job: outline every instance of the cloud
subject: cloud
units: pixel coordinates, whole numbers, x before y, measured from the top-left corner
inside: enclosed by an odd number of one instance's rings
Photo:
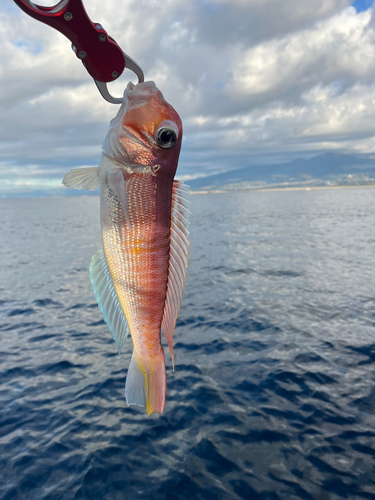
[[[93,21],[100,22],[121,47],[141,65],[148,79],[154,80],[167,99],[179,112],[184,122],[185,135],[179,169],[179,177],[188,178],[256,164],[277,162],[329,150],[374,152],[375,144],[375,29],[374,14],[370,8],[358,13],[348,0],[283,0],[131,0],[127,2],[86,0],[86,10]],[[0,155],[2,191],[29,189],[31,184],[38,188],[57,186],[65,172],[71,168],[97,164],[110,119],[117,113],[117,107],[104,101],[84,68],[71,51],[69,41],[57,32],[27,16],[10,0],[4,0],[0,8],[2,31],[0,35]],[[136,80],[132,73],[126,71],[110,88],[114,95],[121,95],[129,79]]]

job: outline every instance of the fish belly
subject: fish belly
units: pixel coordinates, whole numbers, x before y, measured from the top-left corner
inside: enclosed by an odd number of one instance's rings
[[[104,253],[118,299],[128,323],[134,347],[134,357],[144,375],[147,413],[162,412],[165,400],[165,364],[164,353],[161,343],[161,326],[166,298],[169,267],[172,183],[168,186],[158,184],[158,180],[152,174],[132,174],[126,181],[129,228],[122,205],[105,182],[101,190],[101,221]]]

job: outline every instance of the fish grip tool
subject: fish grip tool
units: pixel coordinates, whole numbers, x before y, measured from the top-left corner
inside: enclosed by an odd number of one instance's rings
[[[100,24],[92,22],[86,12],[82,0],[62,0],[54,6],[39,6],[28,0],[13,0],[27,15],[59,31],[71,41],[73,50],[95,82],[99,91],[104,99],[111,103],[120,104],[124,99],[113,97],[108,90],[107,83],[116,80],[126,68],[132,71],[137,75],[139,84],[144,81],[144,75],[142,70],[139,66],[131,57],[124,53],[114,39],[110,37]]]

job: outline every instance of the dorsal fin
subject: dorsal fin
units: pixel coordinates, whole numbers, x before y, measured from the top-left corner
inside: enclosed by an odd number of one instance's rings
[[[188,231],[188,218],[190,213],[187,208],[189,192],[188,187],[180,181],[174,181],[172,193],[172,216],[171,225],[170,248],[169,274],[168,279],[167,293],[162,322],[162,329],[170,350],[173,364],[174,363],[173,352],[173,334],[181,303],[186,274],[186,270],[188,265],[189,248]]]
[[[101,248],[93,257],[89,267],[90,273],[90,278],[95,296],[104,319],[108,326],[117,345],[120,354],[123,346],[125,345],[129,331],[129,327],[119,302],[117,296],[107,264],[104,252]]]

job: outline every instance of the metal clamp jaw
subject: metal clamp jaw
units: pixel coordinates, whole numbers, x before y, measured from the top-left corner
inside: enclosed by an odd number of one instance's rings
[[[100,93],[105,100],[111,103],[116,104],[121,104],[123,101],[123,97],[119,98],[113,97],[109,92],[107,86],[107,82],[104,82],[94,79],[96,85]],[[138,79],[138,83],[144,82],[144,75],[142,70],[134,60],[129,56],[123,52],[124,57],[126,62],[125,65],[126,68],[132,71],[137,75]]]
[[[123,72],[126,67],[137,75],[139,84],[144,81],[143,71],[135,61],[122,51],[114,39],[110,37],[100,24],[94,23],[89,19],[81,0],[62,0],[54,6],[49,7],[36,5],[30,0],[13,0],[17,5],[26,13],[35,19],[54,28],[63,34],[71,41],[73,50],[94,80],[100,93],[109,103],[120,104],[123,99],[114,97],[108,92],[107,83],[116,80]]]

